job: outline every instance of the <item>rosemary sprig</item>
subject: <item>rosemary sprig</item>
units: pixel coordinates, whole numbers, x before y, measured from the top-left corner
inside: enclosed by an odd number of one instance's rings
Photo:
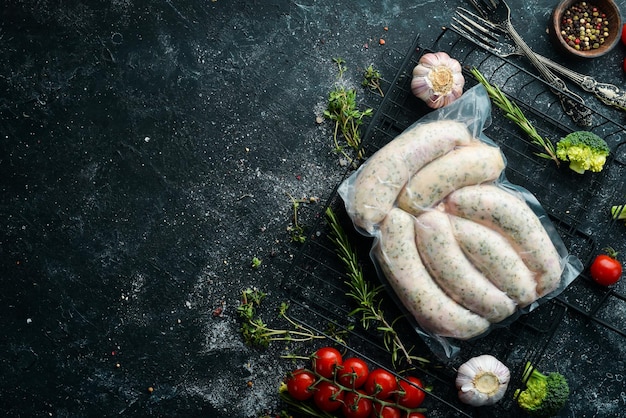
[[[287,312],[289,305],[284,302],[279,305],[279,317],[287,321],[295,330],[275,329],[270,328],[260,317],[256,316],[256,310],[261,304],[262,300],[266,297],[267,294],[257,289],[248,288],[242,292],[241,303],[237,308],[237,312],[242,322],[241,331],[246,345],[267,348],[272,341],[283,341],[296,342],[309,341],[315,339],[324,339],[324,336],[317,335],[312,331],[303,327],[288,316]]]
[[[471,67],[470,71],[475,77],[485,88],[489,96],[492,100],[504,113],[505,117],[511,120],[519,126],[530,138],[532,144],[542,148],[546,152],[538,152],[534,154],[540,157],[553,160],[560,167],[560,162],[556,155],[554,144],[548,139],[542,137],[516,104],[509,100],[499,87],[493,85],[481,74],[479,70]]]
[[[401,354],[408,364],[412,364],[414,360],[424,363],[429,363],[427,359],[410,355],[410,349],[406,348],[394,328],[394,324],[399,318],[390,323],[386,318],[380,306],[382,302],[380,298],[380,292],[384,289],[382,285],[374,286],[364,278],[363,272],[358,260],[358,255],[351,245],[347,236],[338,221],[336,216],[329,206],[326,210],[327,219],[331,230],[330,238],[337,248],[337,255],[346,268],[349,280],[345,282],[349,288],[347,295],[357,302],[357,306],[349,315],[361,315],[361,324],[367,330],[372,322],[377,323],[377,330],[383,333],[383,340],[385,347],[391,354],[393,364],[395,365]]]

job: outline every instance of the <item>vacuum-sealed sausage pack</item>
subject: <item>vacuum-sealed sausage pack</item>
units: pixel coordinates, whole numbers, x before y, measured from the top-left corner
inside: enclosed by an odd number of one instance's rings
[[[435,353],[449,357],[459,353],[458,341],[482,337],[497,327],[507,326],[521,314],[529,312],[561,292],[582,272],[582,262],[570,254],[540,203],[528,190],[507,180],[505,175],[506,157],[495,143],[482,132],[490,123],[491,102],[484,88],[479,84],[465,92],[460,99],[423,117],[371,156],[341,184],[338,191],[355,228],[363,235],[374,238],[370,255],[384,284],[414,325],[417,332]]]

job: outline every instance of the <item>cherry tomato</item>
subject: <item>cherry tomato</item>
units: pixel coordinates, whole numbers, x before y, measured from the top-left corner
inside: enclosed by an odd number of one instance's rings
[[[313,398],[315,404],[321,411],[331,412],[340,408],[343,404],[344,392],[337,386],[332,383],[325,381],[323,381],[316,385],[316,389]]]
[[[374,407],[370,418],[401,418],[401,413],[399,409],[392,406],[385,405],[385,406],[379,403],[374,403]]]
[[[398,385],[395,376],[391,373],[384,369],[378,368],[369,373],[369,374],[364,387],[367,393],[379,399],[388,399],[392,394],[394,392],[398,390]]]
[[[590,272],[592,279],[600,285],[607,286],[615,284],[621,276],[622,272],[622,264],[616,259],[617,253],[611,248],[606,248],[607,254],[600,254],[595,258],[590,267]]]
[[[294,371],[287,377],[286,382],[289,395],[296,400],[304,401],[312,397],[315,392],[315,389],[309,389],[316,381],[316,376],[308,370],[302,369],[298,369]]]
[[[626,46],[626,24],[624,24],[622,28],[621,35],[621,40],[624,46],[625,44]]]
[[[406,418],[425,418],[427,417],[423,414],[418,412],[410,412],[407,416]]]
[[[402,380],[397,380],[401,390],[395,394],[396,401],[402,406],[411,409],[416,408],[421,405],[424,400],[426,395],[423,389],[423,384],[420,379],[412,376],[406,378],[409,382]]]
[[[372,400],[361,396],[365,393],[362,391],[355,392],[351,391],[345,394],[344,399],[344,403],[342,406],[342,412],[345,418],[369,418],[373,410],[373,405]]]
[[[342,355],[338,350],[332,347],[322,347],[315,352],[312,358],[313,370],[319,375],[332,380],[336,369],[342,365]]]
[[[339,383],[344,386],[356,389],[360,388],[366,381],[369,374],[369,369],[367,363],[361,359],[352,357],[344,360],[341,368],[337,373],[337,378]]]

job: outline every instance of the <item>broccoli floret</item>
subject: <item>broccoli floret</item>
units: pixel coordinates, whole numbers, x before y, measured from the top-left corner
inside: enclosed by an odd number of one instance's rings
[[[610,151],[606,141],[594,133],[587,131],[576,131],[569,134],[557,142],[556,151],[557,158],[563,161],[570,161],[569,168],[576,172],[582,174],[587,170],[594,172],[600,172],[603,168]]]
[[[616,205],[611,207],[611,212],[613,219],[620,220],[626,220],[626,204],[622,204],[624,205]]]
[[[564,406],[568,399],[570,391],[568,383],[565,377],[561,374],[557,372],[548,373],[547,375],[543,374],[533,367],[530,362],[527,361],[522,379],[527,382],[524,390],[518,389],[514,392],[519,406],[531,416],[542,417],[550,417],[556,415],[560,409]]]

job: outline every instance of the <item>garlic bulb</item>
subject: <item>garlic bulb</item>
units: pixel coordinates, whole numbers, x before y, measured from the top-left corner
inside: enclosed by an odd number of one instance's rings
[[[428,106],[435,109],[445,106],[457,99],[463,94],[463,89],[465,81],[460,63],[456,60],[452,58],[445,52],[436,52],[434,53],[426,53],[420,59],[417,66],[413,70],[412,74],[411,89],[413,94],[417,97],[425,101]]]
[[[460,400],[465,403],[474,406],[492,405],[500,400],[504,396],[510,380],[510,372],[508,368],[496,358],[490,355],[482,355],[471,359],[459,367],[456,379],[456,386],[458,390],[458,395]]]

